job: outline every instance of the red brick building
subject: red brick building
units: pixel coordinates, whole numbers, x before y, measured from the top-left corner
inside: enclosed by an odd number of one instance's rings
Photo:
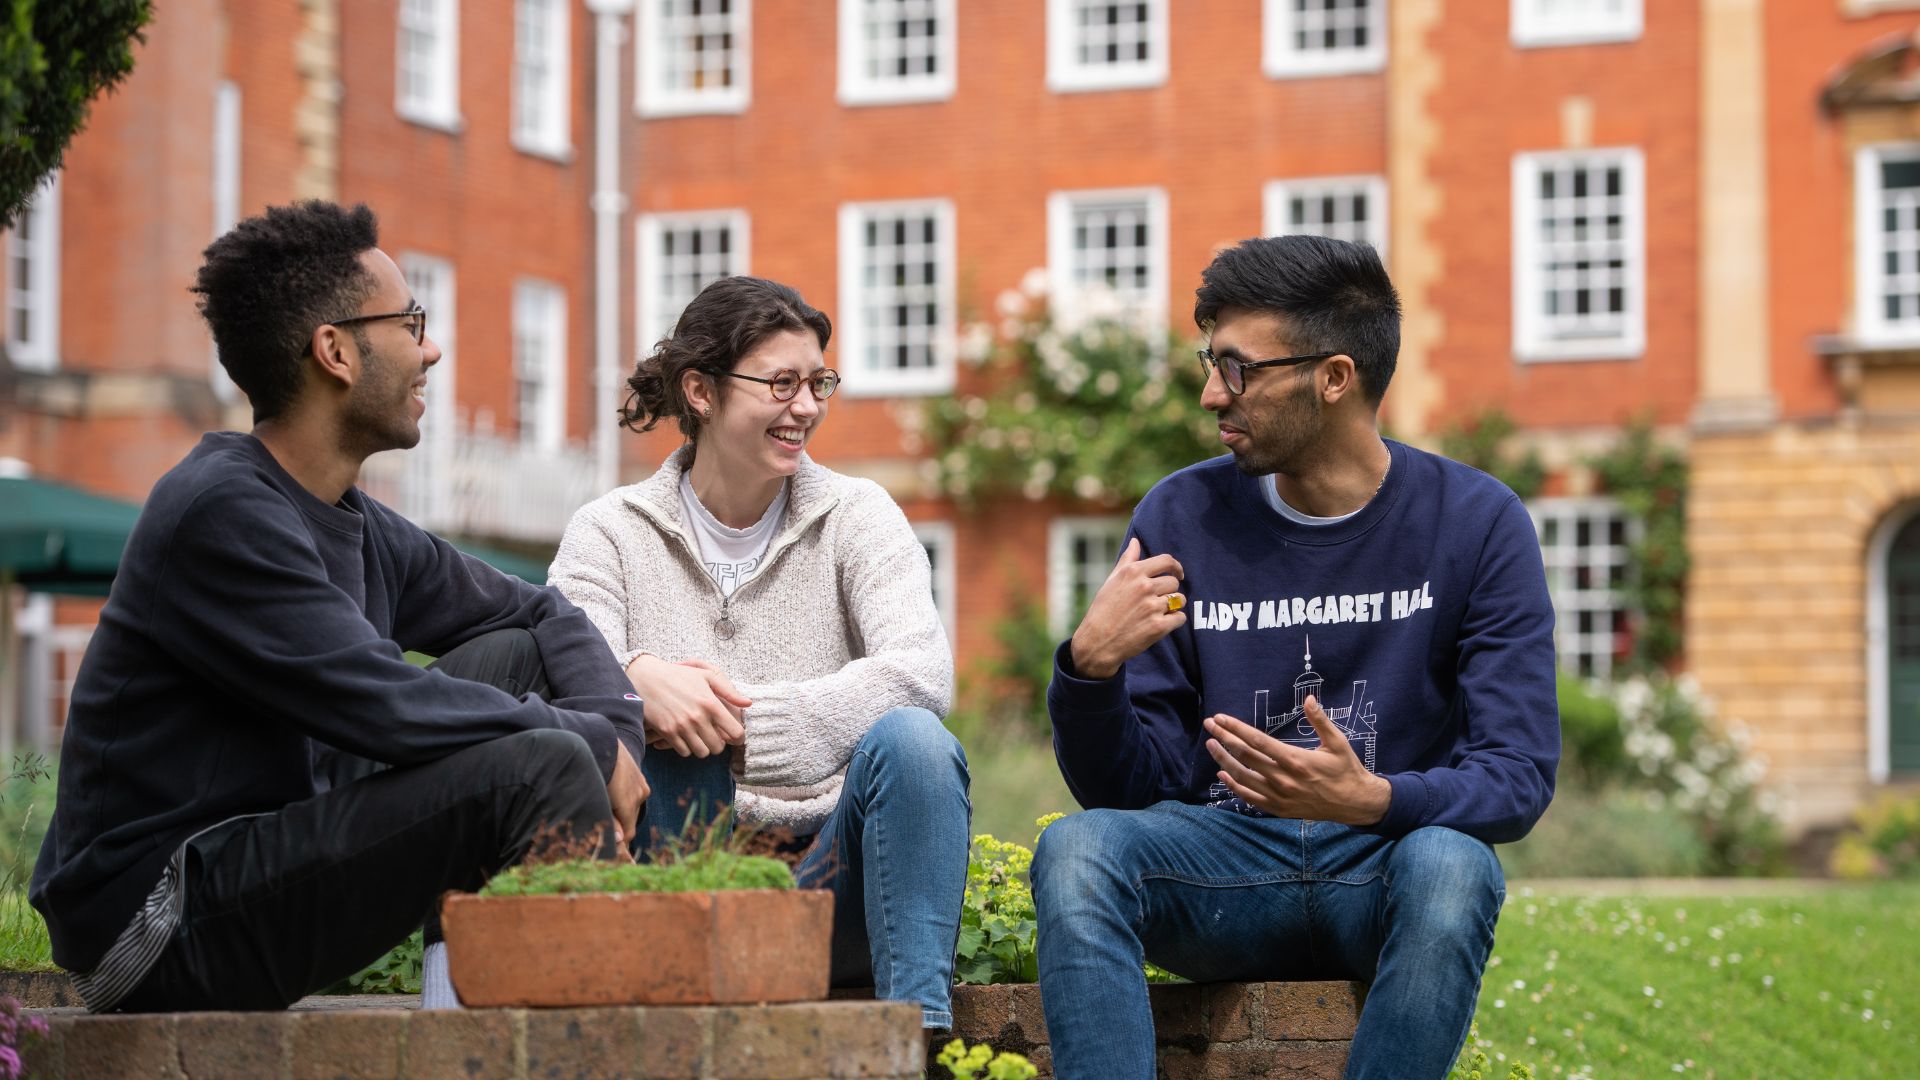
[[[160,10],[129,86],[100,105],[39,212],[9,239],[8,348],[18,387],[0,429],[0,452],[39,473],[135,499],[205,426],[246,423],[244,403],[230,402],[184,289],[204,242],[239,216],[301,196],[370,202],[450,357],[432,376],[427,442],[412,454],[369,464],[368,487],[432,528],[497,544],[550,545],[573,505],[654,465],[674,441],[610,431],[614,382],[705,280],[744,271],[788,281],[834,318],[844,389],[815,447],[825,463],[882,480],[924,530],[963,671],[989,652],[1015,586],[1045,593],[1060,623],[1105,571],[1120,518],[1099,508],[1023,502],[964,513],[929,488],[902,438],[901,410],[966,383],[956,339],[1035,267],[1067,302],[1081,282],[1102,281],[1166,326],[1189,333],[1191,289],[1214,248],[1253,234],[1320,230],[1381,246],[1406,301],[1407,331],[1385,421],[1415,442],[1500,409],[1553,471],[1536,509],[1560,607],[1563,661],[1605,675],[1636,622],[1618,585],[1635,525],[1584,463],[1642,415],[1692,461],[1687,661],[1727,715],[1751,725],[1799,822],[1830,821],[1875,786],[1920,774],[1920,223],[1920,127],[1912,47],[1920,1],[1547,0],[637,0],[487,0],[178,0]]]

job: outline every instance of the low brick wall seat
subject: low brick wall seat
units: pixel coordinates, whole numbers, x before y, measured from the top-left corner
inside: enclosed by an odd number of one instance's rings
[[[548,1077],[625,1077],[649,1080],[820,1080],[824,1078],[919,1079],[925,1058],[918,1006],[893,1002],[835,1001],[771,1006],[554,1009],[484,1009],[425,1012],[407,1008],[312,1008],[270,1013],[200,1013],[92,1016],[73,1010],[45,1010],[51,1029],[48,1039],[28,1044],[26,1071],[37,1080],[152,1077],[164,1080],[389,1080],[529,1080]]]
[[[1221,1080],[1238,1077],[1283,1076],[1315,1080],[1338,1080],[1345,1066],[1362,999],[1362,984],[1329,981],[1274,983],[1166,984],[1149,987],[1161,1073],[1168,1080]],[[955,1037],[1027,1056],[1046,1078],[1052,1075],[1051,1052],[1037,985],[956,986],[954,999]],[[945,1076],[930,1066],[930,1076]]]

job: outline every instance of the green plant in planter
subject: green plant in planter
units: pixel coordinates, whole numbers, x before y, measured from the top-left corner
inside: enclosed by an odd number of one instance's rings
[[[643,864],[619,863],[583,858],[535,864],[523,863],[500,872],[479,893],[483,896],[523,896],[590,893],[673,893],[749,889],[790,889],[796,885],[790,866],[774,857],[707,848],[669,861]]]

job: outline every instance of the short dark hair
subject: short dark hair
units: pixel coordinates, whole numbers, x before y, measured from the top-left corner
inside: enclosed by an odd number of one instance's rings
[[[793,287],[770,280],[745,276],[732,276],[710,282],[684,309],[670,334],[655,344],[650,354],[640,360],[628,381],[629,395],[620,413],[620,422],[634,431],[649,431],[663,418],[676,418],[681,432],[691,441],[701,426],[684,397],[683,374],[689,370],[704,373],[716,384],[746,355],[771,336],[784,331],[811,332],[823,351],[831,338],[831,322],[825,314],[808,304]]]
[[[244,220],[205,249],[203,262],[191,291],[199,295],[199,310],[211,330],[222,366],[250,400],[256,422],[277,416],[293,403],[302,387],[302,358],[307,354],[313,330],[327,321],[352,316],[378,285],[359,257],[379,244],[375,214],[362,203],[349,208],[318,200],[268,208],[264,214]]]
[[[1395,370],[1400,336],[1401,304],[1377,252],[1369,245],[1307,235],[1248,239],[1219,253],[1203,272],[1194,307],[1194,320],[1203,333],[1211,330],[1222,308],[1233,307],[1275,313],[1286,320],[1294,337],[1289,344],[1300,353],[1326,352],[1344,353],[1353,359],[1367,401],[1378,405]]]

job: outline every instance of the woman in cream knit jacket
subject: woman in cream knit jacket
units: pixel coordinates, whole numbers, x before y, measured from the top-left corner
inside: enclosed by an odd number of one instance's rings
[[[602,630],[644,702],[650,750],[642,764],[653,792],[640,832],[652,844],[678,836],[688,815],[730,803],[741,823],[787,830],[810,843],[797,875],[835,890],[834,971],[836,984],[873,984],[879,997],[916,1001],[929,1028],[951,1026],[949,990],[965,875],[969,810],[965,758],[941,721],[952,697],[953,659],[931,598],[929,562],[903,514],[879,485],[817,466],[803,451],[825,417],[838,376],[823,363],[831,324],[790,287],[737,276],[708,285],[632,377],[625,424],[643,431],[670,416],[690,440],[645,481],[609,493],[575,513],[551,569],[551,581]]]

